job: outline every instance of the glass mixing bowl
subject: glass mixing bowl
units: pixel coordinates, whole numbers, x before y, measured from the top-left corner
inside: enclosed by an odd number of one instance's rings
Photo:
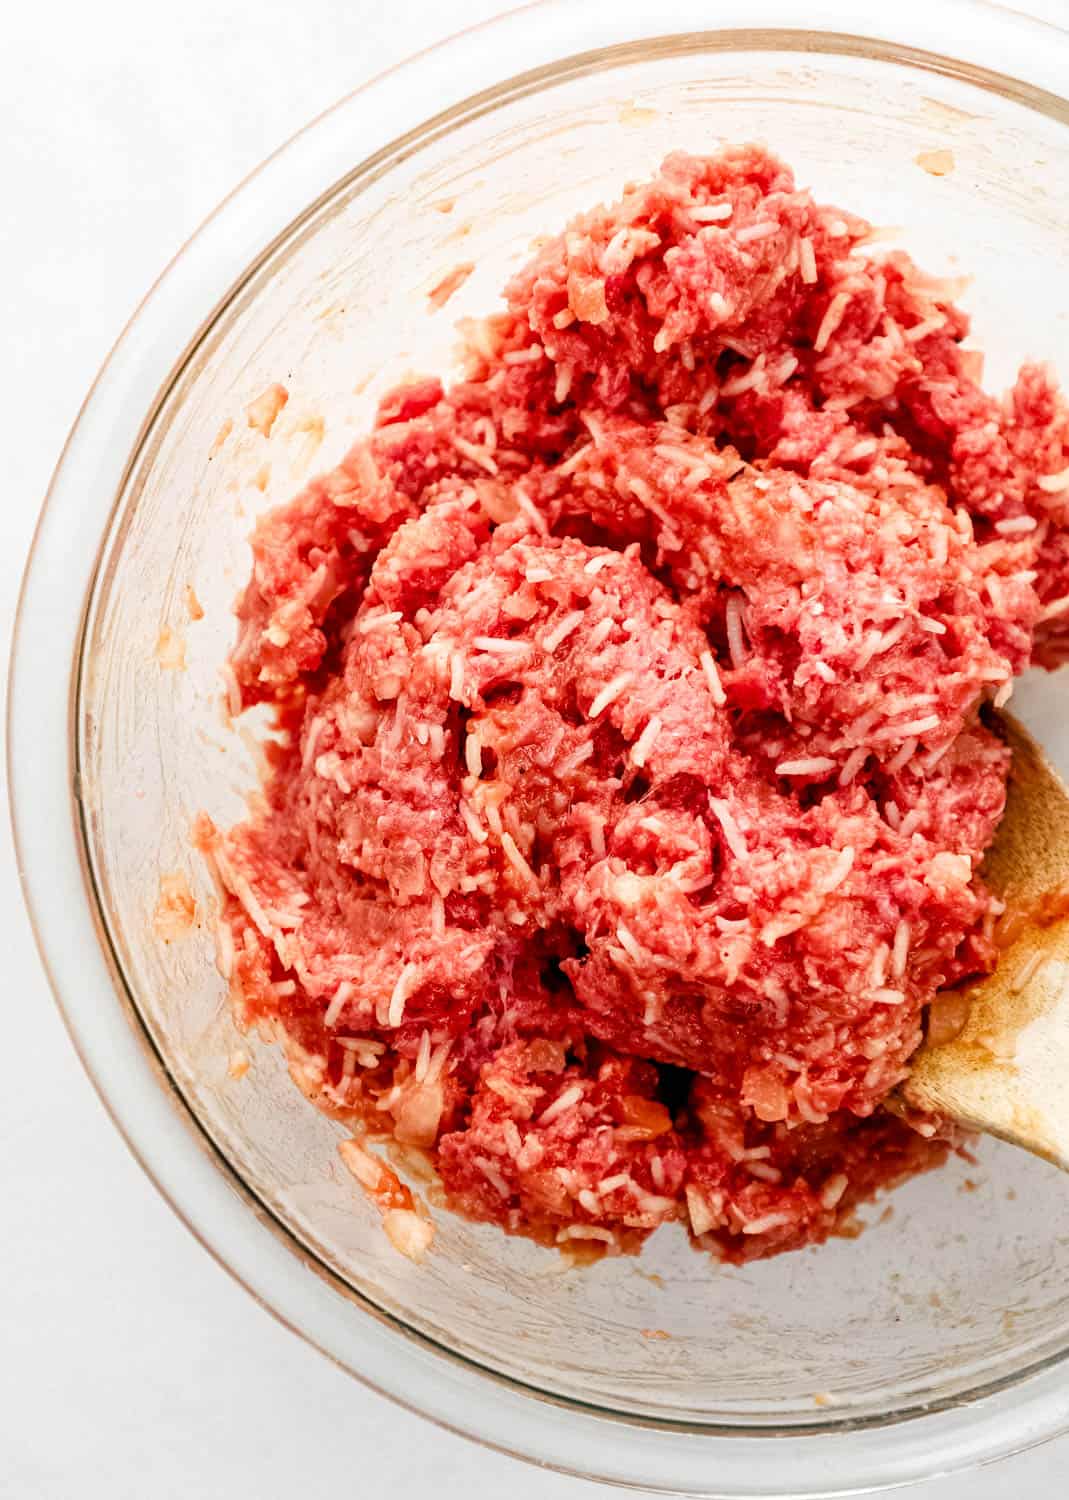
[[[247,535],[257,512],[289,496],[308,473],[335,462],[369,418],[378,394],[408,369],[447,370],[458,316],[488,308],[535,236],[653,167],[666,151],[759,137],[781,151],[818,195],[893,227],[925,267],[975,273],[967,300],[994,384],[1008,380],[1021,356],[1058,359],[1069,331],[1069,108],[1056,91],[1069,80],[1069,38],[976,0],[910,5],[861,21],[855,3],[824,3],[821,26],[793,30],[794,0],[662,0],[655,8],[565,0],[528,7],[421,56],[354,95],[291,142],[225,204],[169,269],[128,327],[73,430],[42,519],[24,591],[12,683],[11,770],[20,861],[44,957],[79,1051],[125,1138],[186,1223],[265,1305],[361,1379],[449,1427],[549,1466],[651,1488],[721,1495],[827,1494],[906,1481],[1012,1452],[1069,1424],[1069,1183],[1053,1169],[998,1144],[896,1193],[861,1238],[742,1269],[718,1268],[663,1231],[641,1257],[567,1271],[556,1254],[439,1212],[435,1251],[421,1268],[396,1255],[335,1153],[341,1131],[298,1096],[276,1051],[249,1042],[251,1074],[233,1079],[227,1061],[237,1044],[213,962],[211,890],[188,837],[199,808],[226,823],[257,779],[255,734],[223,725],[219,670],[234,631],[229,609],[248,566]],[[1057,759],[1069,760],[1064,681],[1025,683],[1023,710]],[[162,875],[184,871],[197,898],[198,921],[187,936],[164,944],[153,926]],[[277,379],[291,394],[269,440],[246,424],[246,405]],[[461,261],[476,269],[445,309],[429,311],[428,290]],[[915,162],[932,149],[953,152],[954,170],[934,177]],[[189,585],[205,613],[190,619]]]

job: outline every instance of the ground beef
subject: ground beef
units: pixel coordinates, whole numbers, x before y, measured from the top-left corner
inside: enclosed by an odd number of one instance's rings
[[[1003,809],[1008,752],[980,715],[1033,659],[1056,665],[1069,630],[1069,414],[1047,373],[1029,366],[1003,401],[985,394],[953,287],[870,245],[863,220],[817,203],[767,151],[743,146],[706,159],[674,154],[656,179],[579,218],[508,285],[507,310],[468,327],[464,379],[412,381],[382,401],[374,429],[339,465],[258,524],[229,672],[234,706],[271,705],[280,731],[258,810],[230,832],[199,826],[221,890],[220,959],[240,1022],[282,1042],[299,1083],[326,1110],[432,1157],[449,1207],[553,1244],[631,1250],[658,1224],[677,1219],[701,1246],[733,1261],[771,1254],[851,1229],[859,1202],[943,1158],[954,1138],[930,1121],[905,1120],[888,1096],[905,1075],[933,994],[992,968],[998,906],[976,873]],[[380,1169],[354,1150],[363,1178]]]

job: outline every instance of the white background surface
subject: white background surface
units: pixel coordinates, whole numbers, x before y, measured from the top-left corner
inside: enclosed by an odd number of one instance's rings
[[[282,1500],[306,1494],[466,1495],[477,1487],[523,1500],[596,1500],[608,1491],[516,1464],[441,1433],[368,1393],[271,1320],[208,1257],[173,1217],[126,1152],[81,1072],[49,996],[22,910],[6,821],[0,830],[0,893],[4,911],[3,1045],[0,1064],[0,1496],[21,1500],[125,1500],[129,1497]],[[0,403],[4,428],[0,538],[0,658],[6,658],[21,568],[50,471],[83,396],[112,341],[155,276],[216,202],[276,145],[365,78],[455,29],[497,13],[502,0],[257,0],[195,0],[159,7],[141,0],[34,0],[6,18],[0,53],[0,174],[5,200],[0,226]],[[909,1500],[990,1500],[1015,1490],[1036,1500],[1065,1494],[1069,1441],[973,1476],[916,1487]],[[1069,0],[1030,0],[1027,9],[1069,23]]]

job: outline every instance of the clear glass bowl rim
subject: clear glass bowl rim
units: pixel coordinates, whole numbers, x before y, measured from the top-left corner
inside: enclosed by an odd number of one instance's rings
[[[369,1386],[448,1428],[505,1452],[579,1476],[669,1492],[727,1496],[832,1495],[908,1483],[1023,1450],[1069,1428],[1069,1391],[1063,1359],[999,1388],[854,1428],[826,1423],[759,1433],[623,1418],[561,1402],[483,1369],[423,1339],[344,1288],[368,1315],[343,1339],[332,1316],[341,1284],[267,1216],[235,1207],[234,1189],[254,1208],[260,1207],[198,1128],[152,1047],[108,949],[85,855],[77,793],[77,695],[85,621],[116,499],[179,370],[258,265],[347,179],[357,178],[398,149],[522,84],[536,87],[561,71],[606,66],[627,49],[664,42],[733,49],[777,45],[890,59],[965,78],[1068,124],[1069,33],[987,0],[899,0],[891,16],[860,15],[856,0],[824,0],[802,28],[794,0],[661,0],[655,13],[605,0],[536,0],[419,54],[345,98],[288,142],[231,194],[172,261],[130,320],[91,389],[61,455],[39,519],[19,601],[9,684],[8,763],[15,845],[26,904],[48,978],[76,1050],[114,1123],[157,1189],[200,1242],[269,1311]],[[350,146],[355,137],[376,147],[354,168]],[[441,100],[441,112],[424,119],[415,100]],[[293,1277],[295,1254],[318,1275]],[[514,56],[529,63],[518,78],[507,65]]]

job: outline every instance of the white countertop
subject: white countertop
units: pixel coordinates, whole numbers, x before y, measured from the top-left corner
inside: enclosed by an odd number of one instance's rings
[[[362,1493],[460,1498],[477,1486],[525,1500],[594,1500],[608,1491],[514,1463],[438,1431],[366,1391],[277,1324],[226,1276],[177,1221],[128,1154],[81,1071],[50,997],[21,906],[6,819],[0,827],[0,893],[13,914],[5,926],[7,1023],[0,1076],[0,1496],[20,1500],[170,1500]],[[268,151],[367,76],[455,29],[504,9],[499,0],[299,0],[186,0],[173,7],[133,0],[33,0],[6,17],[0,59],[0,157],[6,209],[0,227],[4,495],[0,510],[0,650],[6,659],[19,577],[41,497],[64,436],[105,353],[150,282],[205,215]],[[918,1500],[993,1500],[1013,1487],[1036,1500],[1064,1493],[1068,1440],[976,1475],[924,1484],[909,1493]],[[1029,0],[1028,10],[1069,20],[1069,0]]]

